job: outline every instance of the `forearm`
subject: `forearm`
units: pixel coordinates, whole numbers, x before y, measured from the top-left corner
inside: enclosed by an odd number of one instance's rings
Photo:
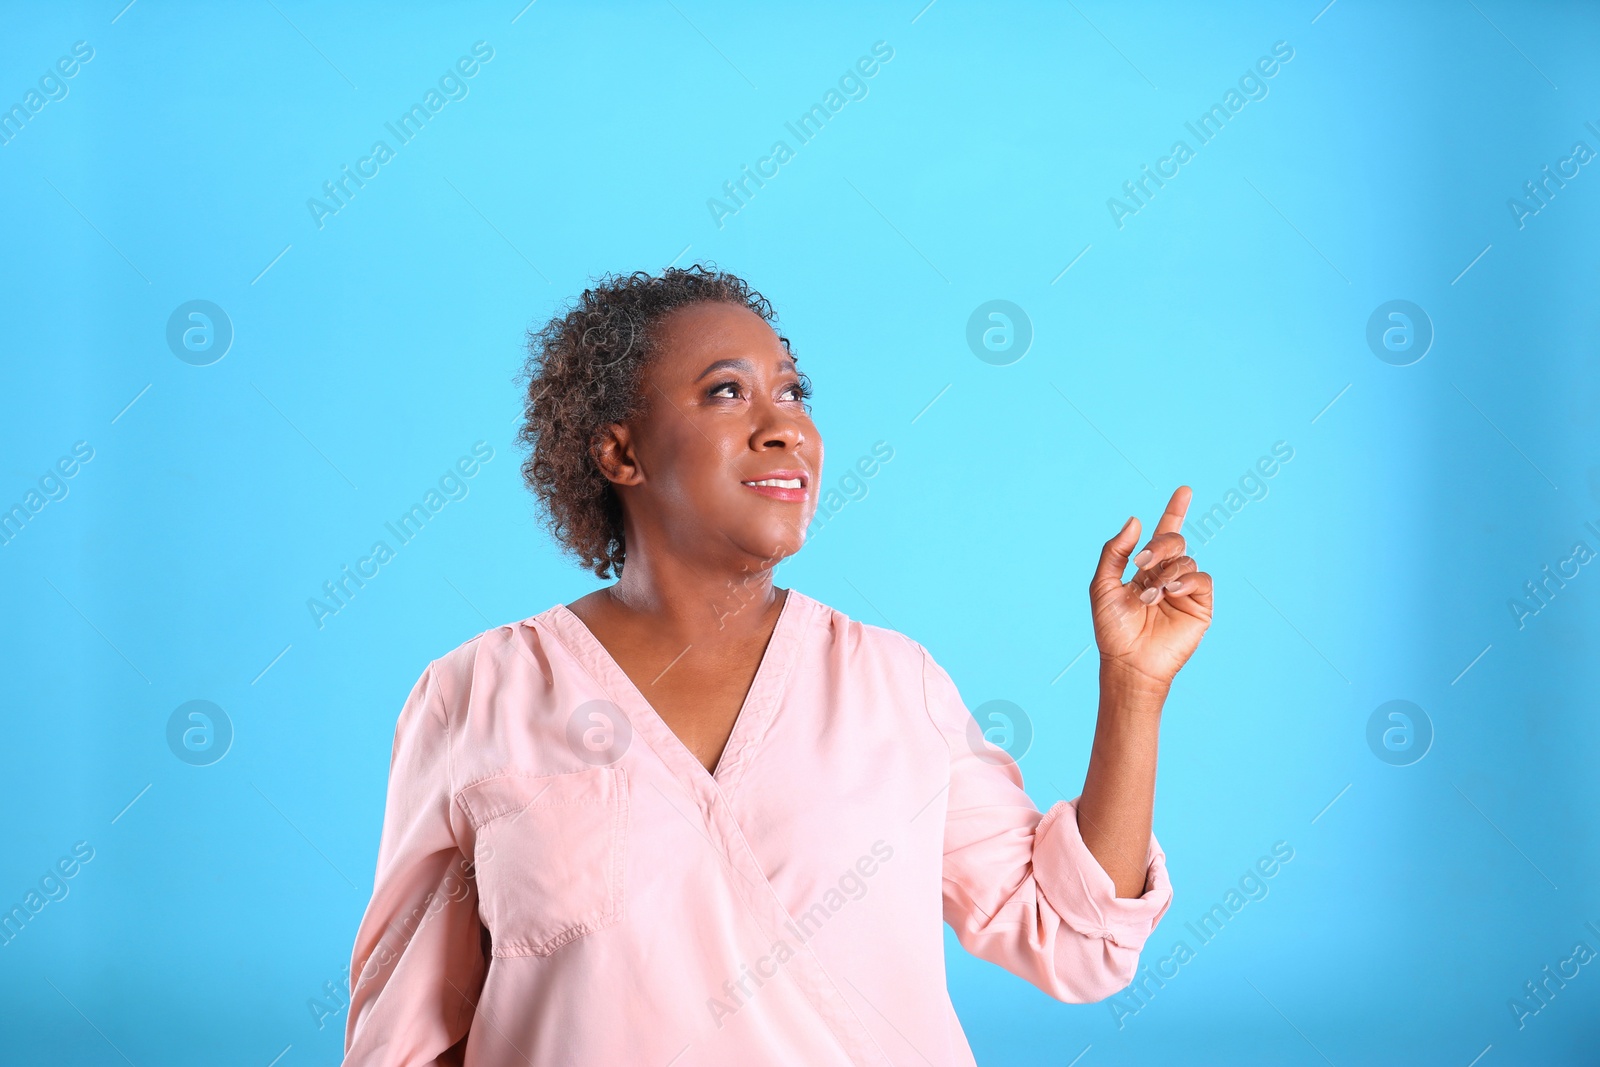
[[[1118,897],[1138,897],[1145,892],[1148,844],[1151,834],[1160,719],[1168,686],[1102,660],[1098,717],[1090,760],[1077,811],[1081,839],[1114,882]]]

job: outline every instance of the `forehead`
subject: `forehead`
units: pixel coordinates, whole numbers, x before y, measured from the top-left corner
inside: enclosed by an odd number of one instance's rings
[[[788,351],[768,324],[756,313],[743,306],[717,302],[703,302],[674,309],[662,318],[658,325],[657,362],[687,369],[723,358],[772,356],[778,359],[789,359]]]

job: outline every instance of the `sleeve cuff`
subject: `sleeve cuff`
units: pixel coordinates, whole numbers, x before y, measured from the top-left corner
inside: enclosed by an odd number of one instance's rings
[[[1034,876],[1041,893],[1069,927],[1086,936],[1102,938],[1137,952],[1171,904],[1172,892],[1163,853],[1152,832],[1148,848],[1145,892],[1140,897],[1118,898],[1113,881],[1084,843],[1077,822],[1076,798],[1055,803],[1036,826],[1033,859]]]

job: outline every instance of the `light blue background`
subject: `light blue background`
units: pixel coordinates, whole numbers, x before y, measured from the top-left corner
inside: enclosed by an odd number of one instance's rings
[[[1575,4],[1334,2],[1236,5],[830,4],[771,10],[690,0],[586,8],[547,0],[420,11],[265,0],[228,7],[112,2],[0,14],[0,106],[10,107],[79,39],[95,56],[0,153],[5,224],[2,505],[9,507],[80,439],[95,456],[0,554],[6,684],[0,904],[9,910],[79,840],[96,855],[0,954],[0,1060],[33,1064],[335,1064],[345,1016],[319,1030],[307,1002],[341,979],[373,873],[394,717],[426,662],[490,625],[528,616],[594,587],[541,533],[513,448],[521,338],[600,272],[709,261],[744,275],[773,300],[811,378],[832,481],[881,440],[895,456],[781,573],[780,582],[929,645],[973,706],[1000,697],[1026,708],[1037,736],[1021,767],[1041,807],[1080,789],[1096,710],[1092,652],[1085,589],[1099,545],[1133,512],[1149,525],[1180,481],[1210,507],[1278,440],[1295,455],[1198,555],[1217,580],[1217,622],[1173,691],[1165,723],[1156,820],[1177,896],[1144,955],[1153,963],[1278,840],[1295,858],[1119,1030],[1109,1005],[1063,1005],[948,942],[951,992],[981,1064],[1578,1064],[1600,1057],[1600,963],[1590,963],[1520,1029],[1507,1001],[1584,941],[1597,950],[1595,645],[1600,573],[1587,566],[1520,630],[1508,602],[1600,525],[1600,377],[1595,374],[1600,166],[1589,164],[1520,230],[1506,202],[1580,140],[1600,150],[1600,14]],[[320,631],[305,604],[480,439],[495,459]],[[305,204],[480,39],[495,58],[321,230]],[[770,145],[880,39],[895,56],[739,213],[716,226],[706,202]],[[1295,58],[1119,230],[1105,203],[1176,139],[1279,40]],[[1437,334],[1425,359],[1395,368],[1366,347],[1367,316],[1397,297],[1424,307]],[[224,307],[237,335],[221,362],[195,368],[167,349],[167,317],[191,298]],[[1367,716],[1391,698],[1418,703],[1437,733],[1421,762],[1394,768],[1367,747]],[[223,706],[236,734],[221,762],[194,768],[168,750],[167,717],[192,698]],[[994,367],[966,347],[968,314],[997,297],[1023,306],[1036,334],[1024,359]]]

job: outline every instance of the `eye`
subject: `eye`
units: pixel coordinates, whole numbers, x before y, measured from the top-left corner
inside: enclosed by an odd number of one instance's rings
[[[725,396],[731,399],[737,399],[739,385],[736,381],[729,380],[717,384],[711,387],[707,394],[708,397],[714,397]]]

